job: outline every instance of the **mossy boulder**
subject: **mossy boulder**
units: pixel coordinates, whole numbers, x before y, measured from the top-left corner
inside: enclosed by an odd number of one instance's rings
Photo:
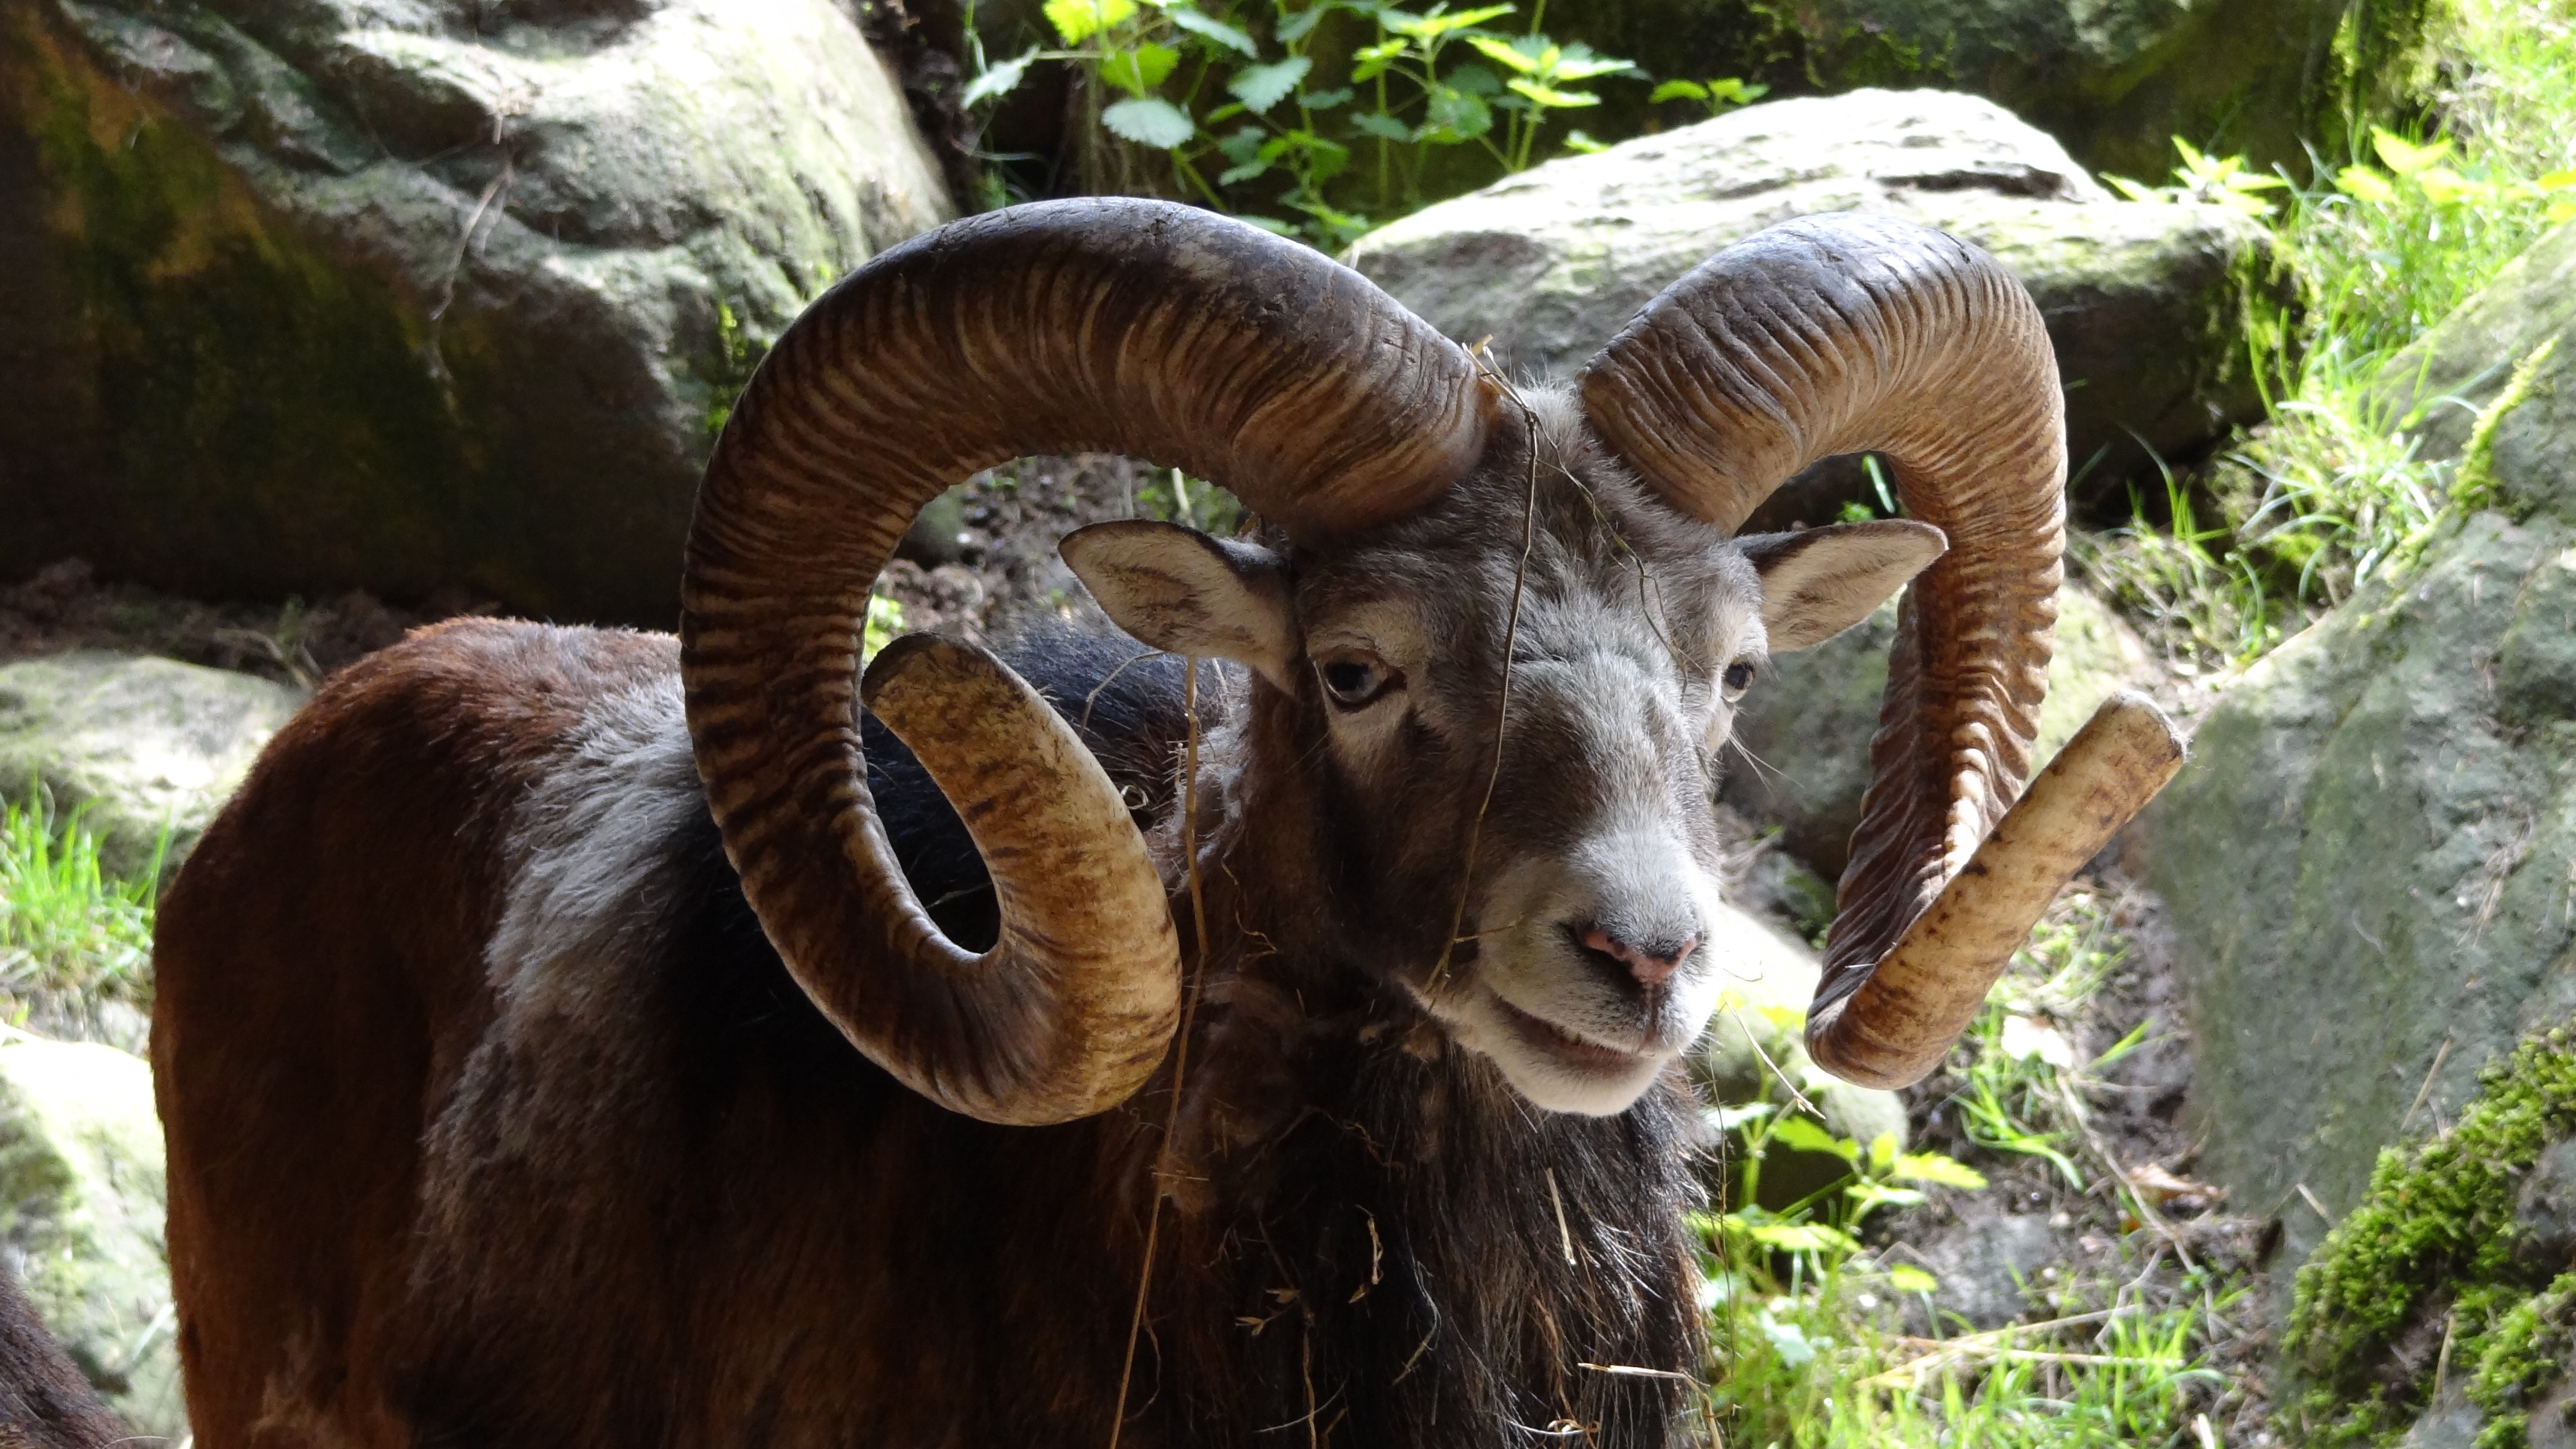
[[[1896,630],[1892,603],[1855,628],[1816,648],[1775,657],[1741,708],[1721,790],[1722,801],[1758,824],[1781,827],[1785,849],[1828,880],[1839,877],[1869,778],[1869,742],[1876,731],[1887,677],[1887,652]],[[2059,594],[2058,649],[2052,660],[2034,756],[2034,770],[2064,744],[2112,691],[2148,680],[2155,666],[2135,632],[2080,585],[2068,584]]]
[[[259,751],[302,703],[303,691],[257,677],[157,658],[79,651],[0,666],[0,798],[22,801],[37,791],[49,796],[58,818],[78,810],[83,825],[99,838],[102,867],[129,877],[147,869],[166,831],[165,881],[252,765]]]
[[[0,1243],[45,1324],[107,1401],[137,1433],[180,1442],[187,1434],[164,1234],[166,1193],[163,1145],[148,1064],[103,1044],[52,1042],[11,1031],[0,1037]]]
[[[0,0],[0,344],[0,577],[78,554],[102,574],[198,596],[324,595],[358,587],[406,600],[453,586],[531,614],[670,623],[681,541],[711,429],[768,337],[829,281],[881,248],[948,218],[954,209],[896,85],[836,0],[304,1],[296,3]]]
[[[2324,1225],[2305,1197],[2339,1214],[2361,1198],[2380,1148],[2457,1118],[2480,1073],[2525,1036],[2576,1012],[2576,552],[2576,358],[2526,371],[2517,404],[2500,395],[2482,422],[2488,481],[2415,554],[2234,681],[2201,720],[2189,765],[2147,815],[2154,883],[2169,902],[2195,1026],[2194,1115],[2207,1140],[2202,1171],[2255,1211],[2283,1211],[2294,1249],[2315,1243]]]
[[[2568,1414],[2570,1361],[2576,1358],[2576,1272],[2569,1271],[2576,1189],[2576,1042],[2563,1027],[2528,1042],[2481,1074],[2477,1096],[2431,1141],[2378,1154],[2367,1191],[2299,1272],[2283,1348],[2289,1389],[2275,1399],[2283,1427],[2293,1444],[2328,1446],[2401,1441],[2409,1449],[2560,1449],[2576,1442]]]
[[[1349,262],[1452,337],[1487,338],[1505,364],[1559,374],[1575,371],[1647,301],[1711,254],[1765,226],[1806,214],[1850,210],[1890,213],[1943,229],[1986,248],[2022,279],[2043,311],[2067,392],[2069,451],[2082,495],[2126,501],[2125,481],[2205,450],[2232,425],[2261,416],[2261,399],[2244,358],[2249,309],[2286,287],[2265,228],[2221,206],[2116,202],[2052,140],[1988,101],[1945,92],[1865,90],[1841,97],[1771,102],[1589,155],[1562,159],[1386,226],[1353,247]]]

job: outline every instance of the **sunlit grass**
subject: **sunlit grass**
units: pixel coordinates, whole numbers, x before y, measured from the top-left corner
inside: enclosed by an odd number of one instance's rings
[[[58,817],[41,795],[33,803],[0,806],[0,990],[12,995],[65,994],[96,998],[139,995],[148,981],[155,892],[162,857],[158,848],[143,876],[125,880],[101,868],[98,843],[77,809]]]
[[[2270,216],[2282,254],[2302,279],[2299,306],[2257,318],[2248,357],[2266,391],[2268,422],[2223,455],[2193,488],[2171,488],[2170,526],[2137,525],[2091,545],[2077,562],[2163,636],[2169,655],[2217,668],[2249,662],[2369,581],[2409,562],[2441,519],[2458,511],[2456,459],[2430,456],[2413,429],[2410,346],[2550,228],[2576,219],[2576,0],[2455,0],[2430,29],[2436,87],[2423,124],[2399,129],[2360,125],[2303,183],[2286,173],[2262,187],[2185,147],[2172,184],[2151,194],[2219,199]]]
[[[2001,1191],[1970,1166],[1933,1153],[1901,1154],[1892,1142],[1834,1144],[1811,1120],[1789,1111],[1787,1082],[1767,1101],[1719,1114],[1741,1157],[1732,1200],[1697,1218],[1713,1333],[1707,1412],[1727,1445],[1795,1449],[1982,1445],[2002,1449],[2197,1444],[2202,1422],[2228,1387],[2209,1355],[2237,1332],[2226,1318],[2247,1289],[2241,1279],[2166,1250],[2168,1226],[2093,1131],[2086,1095],[2094,1075],[2139,1045],[2143,1026],[2089,1061],[2078,1060],[2066,1030],[2102,990],[2131,949],[2114,922],[2116,903],[2074,891],[2048,915],[1952,1057],[1950,1110],[1983,1164],[2031,1161],[2076,1199],[2107,1198],[2130,1229],[2113,1275],[2061,1284],[2046,1320],[1976,1333],[1932,1310],[1936,1279],[1896,1251],[1866,1247],[1869,1213],[1934,1194]],[[1752,1207],[1763,1156],[1775,1147],[1838,1151],[1852,1166],[1851,1176],[1782,1211]]]

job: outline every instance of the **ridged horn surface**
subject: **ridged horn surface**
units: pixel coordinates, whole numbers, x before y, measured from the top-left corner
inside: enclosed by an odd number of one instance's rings
[[[1134,454],[1220,482],[1297,539],[1355,532],[1419,506],[1451,485],[1479,455],[1492,404],[1468,356],[1352,271],[1256,228],[1167,202],[1098,199],[1025,206],[962,221],[887,251],[832,289],[779,338],[730,417],[701,490],[684,561],[682,663],[690,729],[710,804],[749,901],[798,983],[861,1051],[934,1102],[993,1122],[1040,1123],[1079,1117],[1122,1101],[1153,1072],[1175,1028],[1178,956],[1164,893],[1114,789],[1041,700],[989,655],[956,646],[899,643],[870,674],[870,693],[968,820],[1004,908],[1001,941],[978,956],[944,939],[904,882],[867,790],[857,722],[859,643],[869,588],[924,502],[970,473],[1024,455],[1088,450]]]
[[[2142,695],[2122,691],[2107,699],[1997,823],[1973,855],[1865,978],[1850,975],[1848,993],[1818,1001],[1810,1013],[1807,1033],[1812,1057],[1839,1061],[1846,1076],[1868,1067],[1861,1084],[1892,1089],[1910,1085],[1932,1071],[1973,1018],[1986,993],[2065,883],[2167,784],[2185,760],[2184,746],[2163,713]]]
[[[2022,787],[2051,653],[2063,543],[2064,428],[2059,381],[2040,313],[2016,279],[1984,251],[1936,231],[1886,216],[1849,213],[1804,218],[1768,229],[1715,256],[1654,299],[1587,367],[1584,400],[1595,430],[1674,507],[1732,531],[1783,481],[1820,457],[1870,450],[1888,457],[1907,516],[1945,531],[1950,551],[1914,581],[1901,610],[1868,787],[1829,938],[1819,1004],[1848,998],[1975,848]],[[1866,1081],[1927,1048],[1917,1037],[1956,1003],[1877,1021],[1872,998],[1813,1054],[1829,1071]],[[1953,992],[1980,999],[1988,982],[1959,979]]]

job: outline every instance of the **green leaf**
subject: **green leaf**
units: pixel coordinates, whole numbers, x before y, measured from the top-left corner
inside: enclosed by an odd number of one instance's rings
[[[1949,1157],[1935,1153],[1899,1154],[1893,1164],[1891,1175],[1899,1179],[1970,1190],[1980,1190],[1988,1185],[1983,1175]]]
[[[1398,118],[1382,112],[1370,111],[1355,114],[1351,119],[1353,127],[1360,133],[1392,141],[1410,143],[1414,138],[1413,128]]]
[[[1506,83],[1511,90],[1541,106],[1556,109],[1581,108],[1599,104],[1600,96],[1591,93],[1559,90],[1516,77]]]
[[[1118,25],[1133,17],[1138,9],[1134,0],[1045,0],[1041,10],[1068,46],[1077,45],[1094,35]]]
[[[904,612],[900,602],[890,597],[871,594],[868,600],[862,639],[862,660],[872,657],[903,632],[905,627]]]
[[[1265,113],[1290,93],[1311,69],[1311,58],[1296,55],[1280,62],[1241,68],[1227,83],[1226,89],[1255,114]]]
[[[2436,164],[2447,156],[2450,150],[2450,142],[2446,139],[2418,146],[2382,128],[2374,127],[2372,133],[2373,149],[2389,170],[2401,177],[2410,176]]]
[[[1803,1116],[1791,1115],[1782,1118],[1774,1128],[1770,1141],[1793,1150],[1831,1154],[1848,1162],[1857,1161],[1861,1150],[1856,1143],[1835,1137],[1811,1119]]]
[[[1135,98],[1118,102],[1102,111],[1102,123],[1114,134],[1133,142],[1162,149],[1169,149],[1186,144],[1196,132],[1196,126],[1187,113],[1160,98]]]
[[[1217,178],[1219,186],[1230,186],[1260,177],[1270,169],[1268,162],[1257,159],[1226,168]]]
[[[1346,87],[1332,90],[1309,93],[1299,97],[1299,105],[1306,110],[1326,110],[1338,107],[1348,102],[1352,97],[1352,90]]]
[[[1711,100],[1740,106],[1752,104],[1766,94],[1770,88],[1767,84],[1745,82],[1738,77],[1712,79],[1707,86]]]
[[[1319,0],[1306,10],[1285,18],[1275,27],[1275,35],[1283,45],[1292,45],[1306,38],[1334,6],[1324,0]]]
[[[2491,203],[2496,199],[2496,188],[2490,183],[2470,180],[2450,168],[2431,166],[2420,171],[2414,178],[2428,199],[2439,206],[2460,202]]]
[[[1439,87],[1428,96],[1425,125],[1420,133],[1422,139],[1451,143],[1473,139],[1490,131],[1492,124],[1491,110],[1483,99],[1453,85]]]
[[[1293,224],[1277,218],[1248,214],[1237,214],[1235,219],[1284,237],[1295,237],[1298,231]]]
[[[1268,134],[1262,127],[1248,125],[1219,140],[1219,151],[1238,166],[1252,163],[1259,158]]]
[[[1180,55],[1175,48],[1147,42],[1131,50],[1118,52],[1104,58],[1099,64],[1100,75],[1134,96],[1144,97],[1160,85],[1176,66]]]
[[[1032,47],[1029,51],[1014,59],[989,67],[970,82],[962,96],[960,105],[970,109],[983,101],[1004,95],[1015,89],[1038,54],[1037,48]]]
[[[2386,205],[2394,202],[2396,194],[2388,179],[2366,166],[2346,166],[2337,174],[2336,183],[2339,189],[2363,202],[2376,205]]]
[[[1175,6],[1166,11],[1173,22],[1182,29],[1236,51],[1249,58],[1258,59],[1257,44],[1246,32],[1189,7]]]
[[[1491,60],[1523,75],[1537,74],[1540,69],[1539,54],[1545,44],[1532,37],[1523,37],[1516,41],[1508,42],[1486,35],[1471,35],[1466,38],[1471,46]]]
[[[1649,96],[1650,103],[1661,103],[1669,100],[1682,99],[1705,101],[1710,98],[1710,91],[1698,82],[1681,79],[1663,81],[1657,85]]]
[[[1854,1216],[1865,1216],[1883,1206],[1915,1206],[1926,1200],[1924,1193],[1913,1189],[1888,1187],[1880,1184],[1863,1182],[1845,1190]]]
[[[1408,43],[1402,40],[1392,40],[1378,44],[1363,47],[1354,52],[1351,77],[1354,83],[1363,83],[1373,79],[1387,69],[1408,50]]]
[[[1596,55],[1586,44],[1575,42],[1564,46],[1552,67],[1552,73],[1557,79],[1578,80],[1637,71],[1634,63],[1628,60]]]
[[[1939,1282],[1932,1274],[1911,1265],[1900,1264],[1890,1269],[1888,1276],[1890,1287],[1898,1292],[1922,1294],[1937,1291]]]
[[[1463,64],[1454,68],[1447,80],[1448,86],[1472,95],[1495,96],[1503,90],[1501,80],[1491,71],[1480,65]]]
[[[1380,12],[1379,23],[1394,33],[1428,39],[1477,25],[1513,12],[1513,5],[1501,4],[1445,15],[1438,6],[1430,15],[1416,16],[1390,10]]]
[[[1873,1169],[1883,1171],[1889,1168],[1896,1158],[1900,1145],[1896,1132],[1889,1130],[1879,1134],[1869,1145],[1868,1156]]]
[[[2111,173],[2102,173],[2102,180],[2129,200],[2140,202],[2160,202],[2168,198],[2156,189],[2128,177]]]
[[[1611,147],[1593,138],[1580,128],[1569,131],[1562,144],[1568,152],[1584,155],[1602,153]]]
[[[1779,1251],[1798,1252],[1850,1252],[1858,1249],[1858,1241],[1837,1229],[1821,1224],[1763,1223],[1750,1225],[1745,1230],[1746,1236],[1756,1243]]]
[[[1341,173],[1346,168],[1350,153],[1347,146],[1304,129],[1288,132],[1284,139],[1304,155],[1310,185],[1319,186]],[[1311,213],[1315,212],[1314,204],[1292,202]]]
[[[2543,192],[2553,192],[2576,187],[2576,168],[2549,172],[2537,178],[2535,185]]]

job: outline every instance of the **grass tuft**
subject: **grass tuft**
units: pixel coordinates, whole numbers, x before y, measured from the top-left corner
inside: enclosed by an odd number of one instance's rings
[[[0,992],[23,998],[36,995],[139,999],[147,993],[156,887],[168,836],[162,838],[143,876],[121,879],[102,870],[97,838],[84,827],[82,807],[59,817],[41,791],[31,803],[0,806]]]

